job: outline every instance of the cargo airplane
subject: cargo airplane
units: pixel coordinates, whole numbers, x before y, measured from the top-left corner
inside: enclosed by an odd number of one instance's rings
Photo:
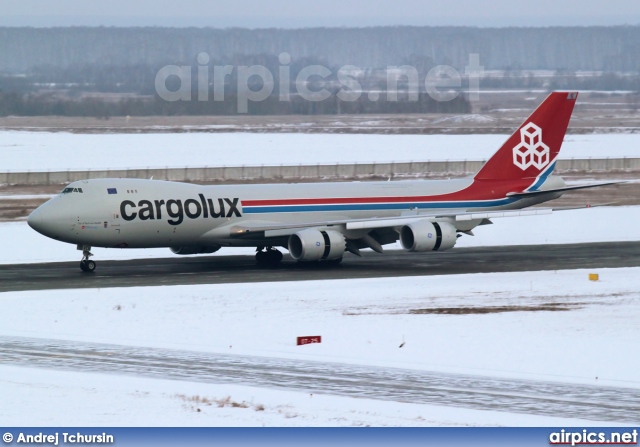
[[[441,251],[453,248],[460,234],[471,234],[475,226],[489,224],[493,218],[551,213],[551,208],[524,209],[559,197],[566,191],[603,185],[587,185],[567,187],[561,177],[552,175],[577,96],[576,92],[553,92],[520,126],[473,177],[445,180],[418,180],[371,182],[332,182],[301,184],[226,185],[206,186],[176,182],[126,178],[84,180],[71,183],[59,194],[35,210],[28,218],[28,225],[47,237],[76,245],[84,253],[79,267],[86,272],[94,272],[96,264],[91,258],[90,247],[137,248],[168,247],[174,253],[180,255],[213,253],[222,247],[256,247],[257,264],[272,265],[279,263],[284,257],[277,247],[287,248],[293,259],[302,262],[323,261],[328,264],[339,263],[347,251],[358,256],[365,247],[381,253],[384,245],[393,243],[399,239],[404,250],[411,252]]]

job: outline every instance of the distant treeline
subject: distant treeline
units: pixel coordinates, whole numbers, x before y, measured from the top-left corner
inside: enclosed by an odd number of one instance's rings
[[[619,90],[640,92],[640,73],[634,74],[622,74],[609,72],[577,75],[574,71],[558,70],[552,75],[545,77],[536,77],[532,73],[524,71],[514,71],[508,70],[499,76],[491,76],[483,77],[480,82],[480,88],[488,88],[503,89],[508,88],[537,89],[544,88],[550,91],[562,89],[581,90],[603,90],[608,91]]]
[[[234,94],[227,95],[224,101],[186,101],[168,102],[156,96],[148,98],[130,98],[114,101],[97,97],[88,97],[71,99],[53,94],[39,95],[0,92],[0,116],[43,116],[47,115],[68,116],[88,116],[105,119],[114,116],[232,115],[238,112],[238,97]],[[370,101],[365,95],[354,101],[343,101],[334,96],[322,101],[308,101],[298,97],[293,97],[288,101],[281,101],[277,95],[273,95],[262,101],[248,102],[248,115],[291,115],[394,113],[469,113],[472,107],[463,94],[450,101],[436,101],[424,93],[419,93],[417,101],[402,100],[398,101],[386,101],[383,94],[378,101]]]
[[[381,68],[389,65],[448,64],[461,71],[469,64],[469,54],[478,54],[485,69],[550,70],[637,72],[640,68],[640,26],[488,28],[460,27],[397,27],[276,29],[151,28],[77,27],[55,28],[0,28],[0,72],[17,73],[30,73],[37,67],[64,69],[75,67],[130,67],[139,66],[156,68],[168,64],[184,65],[195,64],[197,54],[204,51],[214,60],[234,65],[247,56],[265,55],[276,56],[287,51],[294,60],[311,58],[323,61],[329,66],[354,65],[363,68]]]
[[[519,28],[402,27],[278,29],[142,28],[0,28],[0,115],[56,115],[101,117],[135,115],[230,115],[238,112],[238,93],[244,89],[259,90],[263,82],[255,77],[238,82],[239,68],[255,65],[265,67],[272,76],[276,88],[266,100],[248,103],[248,114],[428,113],[468,113],[472,108],[463,94],[452,101],[439,102],[426,95],[426,79],[433,68],[439,65],[453,66],[460,75],[458,91],[468,91],[471,83],[465,74],[474,54],[486,72],[480,81],[480,89],[554,89],[640,91],[640,26]],[[196,99],[200,86],[213,92],[215,67],[230,66],[233,72],[224,81],[225,101],[164,101],[156,90],[157,74],[168,65],[186,67],[191,76],[192,97]],[[310,75],[306,84],[313,93],[325,88],[333,93],[324,101],[309,101],[293,94],[289,101],[281,101],[277,94],[282,86],[289,86],[292,93],[299,92],[296,75],[310,66],[323,66],[331,75]],[[398,77],[399,101],[386,101],[386,92],[390,90],[387,68],[408,66],[415,72],[417,100],[408,100],[409,76]],[[348,75],[357,82],[363,94],[357,101],[342,101],[336,97],[337,85],[345,86],[337,74],[342,66],[349,66]],[[168,90],[175,91],[180,87],[175,75],[165,79]],[[378,101],[369,100],[369,93],[380,96]],[[208,77],[202,84],[199,77],[204,71]]]
[[[131,93],[137,95],[150,96],[155,94],[155,77],[157,72],[142,66],[110,66],[105,68],[93,67],[86,67],[74,69],[37,69],[29,76],[0,75],[0,92],[34,93],[41,91],[59,91],[72,98],[80,96],[84,92],[115,93]],[[609,72],[577,75],[573,71],[559,70],[546,77],[535,76],[531,72],[516,70],[508,70],[500,75],[492,74],[481,78],[479,84],[481,89],[539,89],[543,88],[550,91],[560,89],[587,90],[609,90],[640,91],[640,74],[622,74]],[[386,74],[381,70],[368,70],[357,78],[364,89],[386,90]],[[318,89],[335,84],[335,76],[327,78],[327,83],[315,81],[314,83]],[[225,86],[225,91],[233,91],[237,82],[236,77],[229,77]],[[277,68],[272,70],[276,84],[279,79]],[[399,86],[406,91],[406,82],[400,82]],[[292,76],[294,80],[297,72],[292,68]],[[421,81],[426,73],[420,71]],[[467,80],[463,79],[463,87],[467,86]],[[424,86],[422,82],[419,86],[424,91]],[[291,85],[291,90],[295,90],[295,85]]]

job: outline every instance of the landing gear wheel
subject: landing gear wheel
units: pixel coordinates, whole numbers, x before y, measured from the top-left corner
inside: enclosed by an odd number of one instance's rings
[[[259,266],[268,266],[272,267],[278,265],[282,261],[283,257],[281,252],[269,246],[266,251],[261,251],[262,247],[258,247],[258,250],[256,254],[256,261]]]
[[[95,271],[96,267],[96,263],[94,261],[90,260],[82,260],[80,263],[80,267],[83,272],[91,273],[91,272]]]
[[[96,267],[96,263],[88,258],[94,255],[90,252],[91,248],[90,246],[80,246],[79,244],[78,249],[82,249],[83,253],[83,257],[80,263],[80,269],[84,272],[90,273],[95,271]]]
[[[275,249],[270,249],[266,252],[269,260],[269,263],[275,265],[279,264],[283,259],[283,254],[279,251]]]
[[[267,264],[267,252],[263,251],[258,251],[255,256],[256,262],[258,265],[262,266]]]

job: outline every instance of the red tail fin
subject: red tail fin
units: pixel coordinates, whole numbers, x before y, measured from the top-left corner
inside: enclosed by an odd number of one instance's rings
[[[553,169],[554,164],[559,153],[578,93],[574,92],[553,92],[545,100],[524,122],[520,127],[487,162],[474,177],[479,180],[510,180],[530,178],[537,178],[545,171],[547,176]]]

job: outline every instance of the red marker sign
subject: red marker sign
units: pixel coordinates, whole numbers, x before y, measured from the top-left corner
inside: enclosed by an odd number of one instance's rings
[[[321,343],[321,336],[306,336],[302,337],[297,337],[297,344],[298,346],[303,345],[317,343]]]

